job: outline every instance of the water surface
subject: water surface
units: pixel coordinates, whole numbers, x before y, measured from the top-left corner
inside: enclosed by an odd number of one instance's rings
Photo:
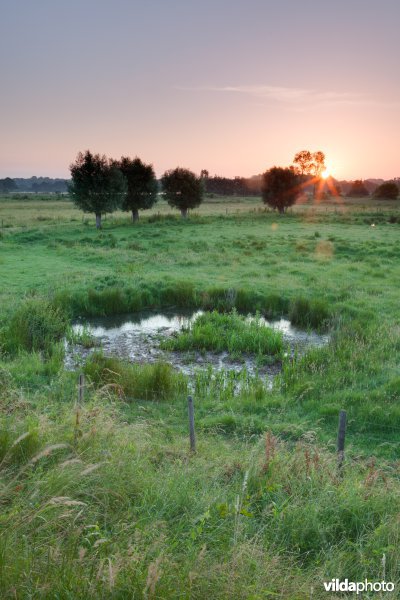
[[[240,359],[232,359],[227,352],[220,353],[210,352],[201,353],[197,352],[184,353],[161,350],[160,345],[161,341],[188,327],[204,311],[180,310],[178,311],[142,312],[131,315],[124,315],[86,319],[73,324],[74,332],[88,331],[96,341],[97,347],[101,347],[106,355],[117,357],[140,363],[150,363],[162,360],[168,362],[183,373],[190,375],[200,368],[207,368],[211,365],[214,369],[240,371],[245,367],[249,373],[257,373],[271,378],[281,370],[281,362],[268,365],[257,365],[255,356],[243,354]],[[302,353],[312,346],[324,346],[329,340],[329,336],[302,330],[292,325],[289,320],[282,318],[270,321],[260,318],[265,325],[282,332],[283,338],[287,345],[287,354]],[[66,366],[70,368],[77,366],[94,349],[86,349],[79,345],[70,346],[67,349]],[[247,319],[255,319],[253,315]]]

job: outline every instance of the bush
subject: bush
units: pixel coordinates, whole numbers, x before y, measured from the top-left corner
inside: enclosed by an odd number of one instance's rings
[[[11,318],[9,325],[2,331],[2,344],[6,352],[10,354],[14,354],[20,351],[37,352],[43,352],[46,354],[52,354],[55,343],[60,341],[65,336],[68,325],[68,321],[64,312],[47,301],[42,299],[34,299],[26,300],[17,310]]]

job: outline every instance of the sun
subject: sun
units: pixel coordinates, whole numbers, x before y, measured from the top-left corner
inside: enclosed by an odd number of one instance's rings
[[[331,173],[329,169],[325,169],[321,174],[321,177],[324,179],[326,179],[330,177]]]

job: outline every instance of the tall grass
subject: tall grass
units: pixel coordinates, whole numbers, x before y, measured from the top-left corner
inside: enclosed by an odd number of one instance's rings
[[[357,462],[347,467],[342,478],[337,478],[336,461],[329,452],[303,439],[294,447],[276,439],[270,432],[256,437],[251,445],[200,434],[197,455],[189,455],[187,438],[173,434],[158,423],[143,419],[130,422],[125,409],[90,396],[77,418],[67,406],[53,419],[34,431],[25,417],[2,445],[0,501],[2,505],[0,548],[0,584],[3,597],[82,598],[146,597],[151,598],[249,598],[279,597],[287,600],[324,597],[323,581],[338,578],[382,580],[382,556],[385,555],[385,580],[399,583],[398,480],[389,478],[386,469]]]
[[[61,309],[57,308],[50,302],[40,298],[34,298],[24,301],[13,314],[8,324],[1,332],[0,341],[6,352],[12,354],[20,351],[52,353],[55,343],[61,340],[64,336],[67,330],[68,322],[66,315]]]
[[[227,351],[232,354],[245,353],[273,356],[277,358],[282,357],[284,348],[282,334],[268,327],[260,320],[259,315],[249,321],[235,311],[227,314],[222,314],[215,311],[201,314],[187,329],[181,332],[174,338],[170,338],[163,343],[163,348],[180,351],[195,350],[204,351],[208,350],[218,352]]]
[[[95,288],[81,289],[73,292],[66,290],[57,291],[52,298],[55,305],[67,312],[71,317],[88,316],[103,316],[135,312],[151,308],[164,308],[173,306],[179,308],[201,308],[205,310],[217,310],[221,312],[230,312],[234,307],[241,313],[259,313],[268,318],[287,316],[289,311],[290,299],[277,293],[266,293],[241,288],[217,287],[204,288],[200,285],[195,285],[192,281],[175,280],[153,284],[148,283],[136,287],[105,285]],[[312,314],[312,326],[323,324],[329,314],[329,308],[325,304],[325,312],[320,311],[318,303],[307,302],[307,315]],[[311,325],[308,316],[302,324],[299,317],[298,324]],[[295,321],[297,316],[292,308]]]
[[[100,352],[94,352],[85,363],[84,371],[95,386],[107,387],[111,390],[130,400],[162,400],[180,396],[186,392],[187,388],[186,378],[175,371],[170,364],[159,362],[152,364],[133,364],[114,358],[105,356]]]
[[[294,325],[298,325],[306,328],[327,329],[332,315],[330,308],[327,302],[323,300],[313,298],[297,297],[292,300],[289,305],[289,318]]]
[[[172,283],[140,285],[136,287],[120,286],[106,286],[100,289],[89,288],[71,292],[67,290],[58,291],[53,298],[53,303],[69,313],[71,317],[88,316],[103,316],[135,312],[151,308],[158,308],[172,306],[183,308],[199,306],[193,283],[177,280]]]

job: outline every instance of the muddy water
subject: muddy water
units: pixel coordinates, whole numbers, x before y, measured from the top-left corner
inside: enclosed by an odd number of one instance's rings
[[[97,347],[101,347],[106,355],[115,356],[135,362],[150,363],[162,360],[168,362],[185,374],[192,375],[197,370],[211,367],[217,370],[232,370],[238,372],[245,368],[249,374],[257,372],[270,380],[282,369],[279,362],[269,365],[257,365],[254,355],[243,355],[240,360],[234,360],[226,353],[199,352],[181,353],[162,350],[159,345],[162,340],[177,333],[184,327],[188,327],[203,311],[182,311],[148,312],[118,316],[88,319],[75,324],[73,328],[76,333],[86,330],[95,339]],[[288,320],[282,318],[274,321],[261,320],[267,325],[281,332],[287,345],[287,353],[292,355],[295,351],[302,353],[312,346],[322,346],[329,341],[329,336],[301,330],[293,326]],[[79,345],[68,345],[66,356],[66,368],[73,368],[80,364],[94,349],[86,349]]]

